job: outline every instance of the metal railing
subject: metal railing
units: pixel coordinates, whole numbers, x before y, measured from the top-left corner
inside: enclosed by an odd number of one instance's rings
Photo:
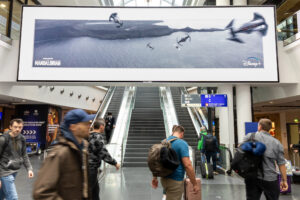
[[[169,137],[172,133],[172,131],[173,125],[177,125],[179,124],[177,116],[170,89],[169,87],[160,87],[160,102],[161,108],[163,112],[164,122],[166,133],[166,137]]]
[[[105,96],[102,102],[97,111],[96,116],[93,121],[91,125],[92,128],[93,126],[93,125],[96,119],[101,118],[103,118],[109,105],[115,91],[116,87],[110,87]]]

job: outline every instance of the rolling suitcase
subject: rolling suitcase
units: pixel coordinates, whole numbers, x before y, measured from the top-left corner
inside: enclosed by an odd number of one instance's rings
[[[200,169],[202,177],[203,178],[209,179],[213,179],[214,178],[213,169],[212,165],[209,162],[208,164],[206,158],[204,154],[202,154],[202,162],[200,164]]]
[[[300,183],[300,171],[299,167],[296,167],[296,165],[299,164],[299,159],[298,155],[295,154],[297,153],[293,152],[293,163],[294,167],[293,174],[293,183],[298,184]],[[297,158],[297,164],[296,162],[296,156]]]
[[[196,178],[196,180],[200,188],[200,191],[199,192],[195,194],[193,190],[193,186],[191,182],[190,183],[190,179],[186,178],[188,179],[185,179],[184,184],[184,200],[200,200],[202,199],[201,190],[201,182],[200,178]]]

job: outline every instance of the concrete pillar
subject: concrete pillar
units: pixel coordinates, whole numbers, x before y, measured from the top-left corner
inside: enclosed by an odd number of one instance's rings
[[[230,0],[216,0],[216,5],[219,6],[226,6],[230,5]]]
[[[242,142],[245,135],[245,122],[252,122],[252,118],[251,101],[251,95],[250,86],[248,85],[240,85],[236,86],[236,102],[237,122],[238,139],[238,143]]]
[[[228,107],[224,107],[216,108],[220,111],[218,111],[219,115],[219,120],[220,128],[219,126],[220,132],[220,144],[222,144],[229,148],[231,149],[229,150],[233,150],[234,144],[234,125],[233,106],[233,94],[232,85],[225,85],[218,87],[218,94],[227,94],[228,100]]]
[[[286,113],[287,112],[284,111],[280,112],[280,128],[282,144],[284,148],[285,156],[286,158],[291,159],[289,158],[288,149],[288,143],[287,132],[287,128],[286,123],[287,125],[286,118]]]
[[[247,5],[247,0],[233,0],[233,5],[237,5],[235,6],[241,5],[239,6]]]

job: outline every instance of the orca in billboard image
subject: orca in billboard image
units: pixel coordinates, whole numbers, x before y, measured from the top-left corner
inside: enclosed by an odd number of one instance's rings
[[[72,68],[184,68],[264,68],[263,39],[268,30],[268,25],[262,13],[253,12],[253,20],[249,21],[243,21],[240,19],[211,19],[210,23],[199,20],[195,21],[185,21],[186,25],[185,27],[180,26],[176,27],[176,20],[169,19],[153,20],[127,20],[122,18],[122,12],[113,12],[104,20],[76,20],[54,19],[35,19],[33,67]],[[239,26],[234,24],[243,24]]]

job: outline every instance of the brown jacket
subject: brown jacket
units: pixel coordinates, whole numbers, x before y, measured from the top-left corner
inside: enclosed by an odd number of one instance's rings
[[[87,149],[88,143],[84,140],[84,147],[81,152],[76,145],[63,137],[58,138],[58,144],[54,145],[53,149],[49,153],[42,166],[38,174],[37,180],[34,185],[33,194],[33,198],[36,200],[76,200],[91,199],[88,190],[88,168]]]

